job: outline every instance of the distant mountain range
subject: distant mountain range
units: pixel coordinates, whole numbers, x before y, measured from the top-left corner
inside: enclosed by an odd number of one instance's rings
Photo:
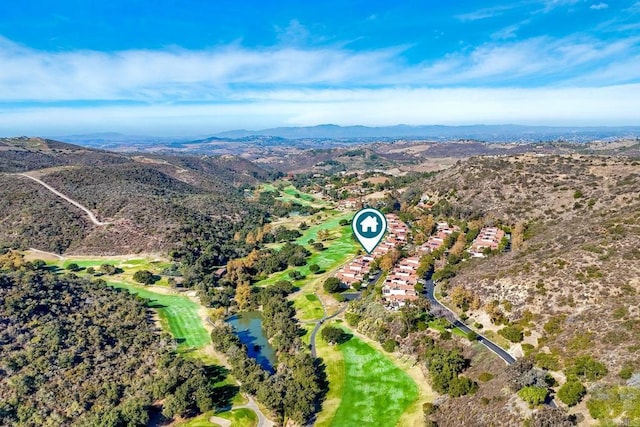
[[[350,126],[342,126],[328,124],[308,127],[281,127],[254,131],[248,130],[236,130],[214,134],[219,138],[248,138],[256,136],[264,136],[291,139],[338,139],[342,140],[404,138],[409,139],[431,139],[440,140],[463,139],[476,139],[489,142],[518,141],[542,141],[564,139],[575,141],[607,138],[634,137],[640,135],[640,126],[610,127],[563,127],[508,125],[483,125],[453,126],[431,125],[418,126],[400,125],[384,127]]]
[[[324,143],[331,141],[346,143],[397,140],[395,139],[444,141],[459,140],[474,140],[490,142],[533,142],[565,140],[575,142],[582,142],[603,139],[634,138],[640,136],[640,126],[600,127],[569,127],[506,125],[483,125],[451,126],[433,125],[417,126],[401,125],[382,127],[352,126],[324,125],[301,127],[282,127],[258,130],[235,130],[218,133],[209,136],[171,137],[138,136],[115,133],[101,133],[78,135],[56,136],[52,138],[57,140],[95,147],[111,149],[123,149],[127,147],[135,149],[142,149],[146,146],[160,146],[170,149],[180,148],[186,145],[219,143],[249,143],[262,146],[280,145],[289,141],[305,141],[305,147],[311,142]]]

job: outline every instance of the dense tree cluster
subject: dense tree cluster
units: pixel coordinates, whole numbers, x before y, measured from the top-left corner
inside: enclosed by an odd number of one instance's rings
[[[213,328],[211,335],[213,345],[216,350],[224,353],[235,377],[240,381],[242,390],[250,394],[255,395],[260,387],[268,377],[269,373],[265,370],[252,358],[247,355],[246,347],[241,342],[234,332],[232,327],[228,323],[219,322]]]
[[[323,286],[324,290],[329,293],[335,293],[339,292],[344,289],[341,282],[338,278],[334,277],[329,277],[324,281]]]
[[[428,348],[425,354],[426,361],[432,385],[437,392],[444,394],[448,394],[453,397],[457,397],[474,392],[478,389],[478,385],[470,379],[459,375],[467,367],[467,362],[458,349],[447,349],[433,345]]]
[[[311,254],[305,247],[294,243],[287,243],[278,250],[269,250],[271,249],[262,250],[258,259],[250,267],[250,272],[253,276],[266,275],[276,272],[285,270],[289,266],[301,266],[306,264],[307,257]]]
[[[591,356],[585,355],[583,356],[578,356],[574,361],[573,365],[565,370],[566,376],[570,379],[578,378],[590,381],[595,381],[604,377],[608,371],[604,364],[594,359]]]
[[[306,265],[310,252],[304,246],[288,242],[278,249],[249,249],[258,242],[266,240],[265,235],[274,236],[268,223],[255,229],[248,220],[245,228],[230,235],[225,243],[220,243],[220,238],[213,232],[205,232],[201,234],[204,239],[193,239],[186,241],[184,248],[172,251],[173,258],[182,262],[181,272],[184,278],[184,286],[195,288],[198,292],[201,302],[209,306],[230,308],[237,293],[236,288],[244,289],[248,285],[273,273],[285,270],[289,267]],[[224,277],[219,276],[218,271],[225,262],[226,264]],[[265,218],[257,220],[253,218],[253,225],[263,222]],[[242,236],[243,230],[249,230],[243,242]],[[221,251],[225,247],[229,247],[229,252]],[[208,245],[204,249],[201,245]],[[230,254],[235,250],[235,255]],[[292,279],[298,280],[299,276]]]
[[[246,349],[228,324],[220,323],[215,326],[212,335],[213,346],[218,350],[225,353],[235,375],[242,384],[242,388],[272,410],[283,423],[289,418],[299,424],[307,423],[318,409],[327,386],[323,368],[308,352],[304,351],[300,338],[301,332],[294,317],[295,311],[286,297],[291,285],[283,281],[258,293],[257,297],[263,304],[263,329],[277,353],[277,365],[274,373],[267,372],[253,359],[248,356]]]
[[[272,235],[275,242],[285,242],[292,241],[298,238],[302,235],[300,231],[293,229],[288,229],[282,226],[275,229]]]
[[[455,397],[473,393],[478,389],[478,385],[468,378],[460,375],[467,367],[468,363],[459,349],[446,347],[440,342],[418,334],[413,340],[411,334],[426,330],[429,322],[434,318],[428,311],[428,302],[424,300],[418,300],[402,307],[398,313],[391,313],[372,301],[373,295],[368,293],[361,300],[350,302],[349,310],[345,315],[347,322],[378,341],[390,351],[394,351],[398,343],[398,338],[402,337],[405,343],[400,347],[401,351],[410,352],[420,360],[424,362],[428,370],[432,386],[437,392]]]
[[[147,270],[139,270],[134,273],[133,278],[134,281],[147,285],[151,285],[155,283],[159,278],[159,277],[154,275],[154,274]]]
[[[271,343],[277,353],[295,353],[300,351],[303,347],[300,337],[304,332],[300,329],[297,321],[295,317],[296,312],[292,302],[280,295],[275,295],[265,301],[262,308],[263,320],[262,325],[264,333]]]
[[[221,372],[214,373],[197,362],[185,359],[174,354],[175,342],[167,335],[159,335],[144,301],[125,292],[113,290],[100,281],[90,282],[71,275],[57,276],[44,271],[33,271],[33,263],[10,263],[5,255],[0,266],[0,316],[0,425],[36,426],[45,425],[79,425],[94,426],[147,425],[154,402],[164,400],[163,414],[169,418],[176,415],[188,416],[220,406],[228,406],[228,401],[221,402],[213,384],[224,377]]]
[[[330,326],[326,326],[322,329],[321,334],[322,338],[327,342],[331,344],[340,344],[345,342],[350,339],[350,335],[348,334],[342,329],[338,327]]]
[[[252,306],[246,299],[251,295],[250,284],[267,276],[272,273],[282,271],[291,266],[300,266],[305,264],[310,253],[305,247],[292,243],[286,243],[279,250],[273,249],[253,250],[246,257],[230,260],[225,267],[226,274],[221,279],[213,272],[206,276],[196,275],[190,275],[192,280],[198,277],[202,278],[193,285],[199,290],[200,299],[203,304],[215,307],[230,307],[235,299],[238,303],[240,294],[242,301],[247,303],[242,309]],[[294,271],[291,275],[292,279],[297,280],[301,278],[300,272]],[[187,266],[184,271],[191,271]]]
[[[564,403],[569,406],[573,406],[580,402],[586,393],[586,389],[583,384],[576,380],[570,380],[563,385],[558,391],[557,395],[560,400]]]

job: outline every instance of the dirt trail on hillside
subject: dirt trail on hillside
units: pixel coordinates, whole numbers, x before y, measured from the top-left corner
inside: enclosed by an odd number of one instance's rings
[[[86,213],[92,223],[98,226],[105,226],[111,224],[108,222],[102,222],[98,220],[94,213],[84,206],[78,202],[65,195],[38,178],[32,176],[27,173],[22,173],[17,175],[19,175],[30,179],[38,183],[56,195],[82,210]]]

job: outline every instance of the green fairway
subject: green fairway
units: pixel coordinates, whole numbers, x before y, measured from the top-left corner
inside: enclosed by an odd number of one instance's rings
[[[324,311],[320,302],[316,295],[312,294],[303,294],[303,297],[298,297],[293,300],[295,309],[296,309],[299,320],[303,322],[308,321],[321,319],[324,315]]]
[[[289,186],[283,190],[283,193],[288,194],[286,195],[292,196],[296,199],[300,199],[307,202],[313,202],[317,200],[312,196],[308,194],[298,191],[295,187],[291,186]]]
[[[258,419],[256,414],[252,410],[245,408],[241,408],[239,409],[234,409],[230,411],[222,413],[216,414],[216,416],[230,420],[232,424],[232,427],[255,427],[258,423]]]
[[[334,217],[321,224],[309,228],[301,237],[296,240],[296,243],[306,245],[311,238],[317,241],[317,234],[319,230],[327,229],[331,231],[332,235],[335,239],[324,242],[325,249],[318,251],[314,251],[308,260],[305,266],[290,268],[282,272],[277,273],[268,278],[257,283],[258,286],[264,286],[273,284],[280,280],[290,280],[288,272],[294,270],[299,271],[308,278],[301,281],[296,285],[304,285],[315,276],[309,270],[309,266],[313,264],[318,264],[322,272],[332,270],[356,255],[359,247],[358,243],[353,240],[352,235],[352,229],[348,226],[340,226],[338,222],[342,219],[348,219],[353,215],[350,213],[345,213]]]
[[[139,258],[124,259],[120,258],[99,257],[93,258],[79,256],[75,257],[71,256],[63,261],[50,262],[47,264],[65,269],[71,264],[76,264],[82,269],[86,269],[92,267],[99,272],[101,265],[106,264],[112,265],[122,270],[122,272],[116,275],[115,279],[127,282],[133,282],[133,276],[137,271],[144,270],[148,270],[161,278],[154,284],[157,286],[168,286],[168,277],[164,276],[160,276],[164,269],[171,267],[172,263],[166,260],[159,259]]]
[[[318,425],[325,425],[338,427],[391,426],[397,425],[401,416],[419,397],[419,388],[410,377],[393,363],[390,359],[358,338],[352,337],[349,341],[338,346],[344,360],[343,381],[340,404],[332,419]]]
[[[327,202],[310,194],[301,192],[292,185],[288,185],[281,190],[278,190],[274,184],[263,184],[258,191],[261,192],[273,192],[278,191],[280,195],[275,199],[287,202],[297,203],[301,205],[308,205],[316,207],[323,207],[327,205]]]
[[[178,426],[183,427],[213,427],[217,425],[209,421],[210,417],[214,415],[214,411],[210,411],[196,417],[183,422],[177,424]]]
[[[325,427],[330,426],[337,410],[340,405],[342,398],[345,380],[345,364],[342,352],[336,347],[330,345],[319,336],[316,339],[316,349],[318,357],[321,358],[325,366],[327,378],[329,383],[329,388],[322,406],[322,410],[317,414],[316,427]]]
[[[210,338],[208,333],[202,324],[202,321],[198,314],[200,306],[186,297],[179,295],[168,295],[157,293],[143,287],[125,283],[111,281],[107,284],[115,288],[125,289],[132,293],[149,300],[149,305],[157,309],[163,327],[171,333],[179,342],[179,348],[183,349],[190,348],[200,348],[210,343]]]
[[[339,229],[348,229],[351,234],[351,226],[340,226],[339,223],[342,219],[351,220],[353,216],[353,212],[327,211],[323,213],[324,220],[321,223],[311,226],[306,230],[304,231],[303,235],[296,240],[296,243],[303,244],[307,244],[311,238],[312,239],[319,242],[318,235],[319,230],[328,230],[332,233],[332,237],[336,237]]]
[[[433,329],[439,332],[444,332],[448,329],[440,322],[445,319],[439,320],[441,319],[435,319],[437,320],[433,320],[428,323],[429,328]],[[451,333],[466,339],[467,335],[464,331],[463,331],[457,327],[455,327],[450,329]],[[448,324],[448,322],[444,321]]]
[[[98,267],[104,264],[109,264],[123,268],[135,268],[139,269],[144,268],[151,270],[156,269],[163,268],[171,264],[167,262],[158,260],[151,260],[144,258],[135,258],[123,260],[124,259],[110,258],[94,258],[94,259],[82,257],[70,257],[63,261],[54,263],[51,264],[57,265],[62,268],[66,268],[69,264],[76,263],[80,268],[94,267]]]
[[[79,267],[84,268],[92,267],[97,268],[104,264],[110,264],[115,266],[119,266],[122,261],[113,259],[75,259],[71,258],[57,264],[61,267],[66,269],[70,264],[77,264]]]
[[[253,427],[257,426],[258,420],[257,415],[252,410],[245,408],[241,408],[221,413],[214,413],[214,411],[210,411],[199,416],[178,424],[181,427],[213,427],[218,425],[211,422],[208,420],[213,416],[215,416],[229,420],[232,427]]]

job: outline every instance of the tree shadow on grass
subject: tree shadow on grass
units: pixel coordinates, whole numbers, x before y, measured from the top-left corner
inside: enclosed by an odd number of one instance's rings
[[[353,338],[353,334],[344,332],[338,339],[336,342],[337,345],[343,344],[347,342]]]
[[[226,367],[218,365],[211,365],[203,367],[207,376],[214,385],[220,382],[225,380],[228,375],[230,371]]]
[[[232,402],[235,396],[239,393],[240,387],[236,385],[227,384],[214,388],[212,394],[212,401],[215,408],[219,411],[226,411],[232,409]]]
[[[157,302],[153,302],[156,300],[150,300],[147,305],[149,308],[158,309],[167,308],[168,306]]]

